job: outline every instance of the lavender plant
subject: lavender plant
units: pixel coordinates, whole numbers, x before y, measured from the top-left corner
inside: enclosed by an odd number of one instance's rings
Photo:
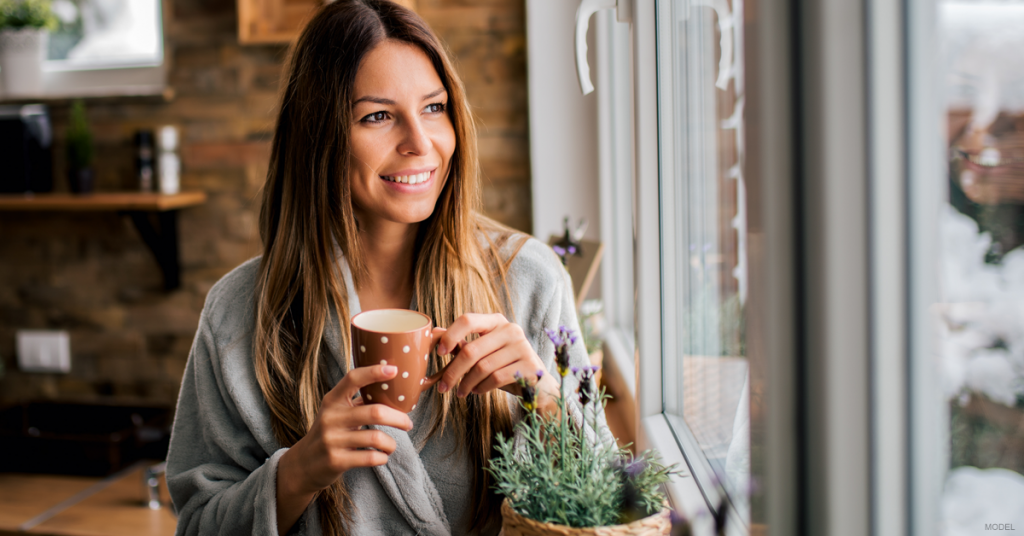
[[[653,515],[662,509],[664,498],[660,488],[674,472],[675,466],[665,467],[655,451],[647,451],[636,457],[613,443],[602,441],[598,429],[598,416],[603,411],[608,397],[604,391],[595,389],[593,379],[598,367],[570,368],[568,364],[569,347],[577,341],[577,334],[564,327],[547,332],[555,345],[556,361],[560,377],[560,396],[556,399],[557,411],[547,416],[537,412],[536,385],[545,372],[538,369],[535,381],[516,375],[521,391],[524,416],[516,426],[516,438],[497,437],[496,454],[488,469],[496,481],[495,489],[509,500],[512,508],[523,516],[537,521],[575,527],[590,527],[614,525]],[[575,396],[582,411],[580,422],[570,416],[570,396]],[[566,378],[571,373],[580,381],[577,393],[569,393]]]

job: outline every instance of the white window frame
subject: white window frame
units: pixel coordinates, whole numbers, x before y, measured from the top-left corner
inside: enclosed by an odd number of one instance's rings
[[[752,17],[745,18],[745,97],[749,272],[747,328],[752,391],[758,391],[759,416],[752,415],[750,444],[759,446],[751,465],[761,490],[755,508],[771,534],[917,536],[939,533],[939,502],[945,468],[946,417],[933,356],[928,310],[937,294],[935,221],[944,191],[934,178],[943,174],[937,66],[927,60],[936,47],[936,9],[930,0],[743,0]],[[632,252],[636,332],[605,346],[624,374],[635,371],[631,384],[637,405],[639,449],[657,447],[667,463],[679,463],[685,471],[668,485],[671,504],[690,518],[709,512],[711,502],[690,471],[704,454],[684,438],[679,442],[664,411],[661,233],[660,225],[656,5],[659,0],[635,0],[629,15],[632,64],[622,71],[603,67],[622,64],[619,45],[609,46],[610,15],[599,15],[598,78],[602,232],[614,259]],[[621,76],[631,79],[632,170],[621,169],[622,105]],[[632,236],[626,239],[620,223],[628,218],[615,196],[626,180],[632,182]],[[606,300],[622,300],[623,270],[611,269],[602,282]],[[695,533],[710,534],[706,523]]]
[[[39,95],[26,96],[18,95],[15,99],[21,101],[28,99],[62,99],[82,97],[110,97],[163,95],[167,90],[167,54],[165,24],[169,8],[169,2],[158,0],[159,24],[163,38],[160,44],[160,55],[156,61],[143,63],[75,65],[63,60],[51,60],[44,63],[42,77],[42,89]],[[0,86],[0,100],[9,99]]]
[[[604,331],[605,358],[613,361],[632,397],[636,396],[634,321],[634,288],[633,265],[634,250],[633,187],[634,160],[633,103],[633,84],[630,25],[617,20],[616,14],[609,10],[599,10],[595,17],[597,49],[596,86],[597,101],[600,217],[600,234],[604,238],[605,248],[601,270],[601,294],[604,305],[606,327]]]
[[[683,449],[673,433],[664,411],[662,369],[662,332],[661,303],[662,293],[659,167],[656,4],[652,1],[639,1],[634,4],[633,23],[634,111],[635,130],[634,221],[635,334],[636,340],[637,400],[640,428],[637,441],[641,449],[656,447],[668,463],[679,463],[683,472],[668,485],[670,498],[675,508],[691,519],[708,519],[709,504],[692,473]]]
[[[933,229],[940,193],[932,178],[942,173],[937,123],[939,107],[928,87],[938,87],[927,51],[934,50],[935,9],[928,0],[819,0],[744,0],[757,15],[746,26],[747,178],[756,183],[747,201],[758,214],[749,231],[750,248],[758,249],[758,265],[751,264],[747,330],[758,330],[760,347],[750,349],[752,385],[764,392],[761,421],[752,421],[751,442],[760,445],[761,459],[754,462],[769,531],[776,534],[936,534],[943,468],[941,403],[931,356],[927,308],[935,296],[934,274],[911,273],[911,267],[933,263],[935,245],[922,230]],[[663,411],[662,375],[663,341],[659,193],[655,0],[635,2],[633,21],[635,147],[634,204],[637,388],[642,447],[657,447],[669,461],[692,460],[686,466],[698,468],[703,454],[682,432],[677,442]],[[668,486],[674,505],[689,515],[709,509],[713,497],[688,473]]]

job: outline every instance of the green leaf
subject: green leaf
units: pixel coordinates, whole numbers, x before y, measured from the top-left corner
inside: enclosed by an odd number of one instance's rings
[[[0,30],[9,29],[17,30],[28,28],[55,30],[58,24],[58,20],[51,9],[49,0],[0,0]]]

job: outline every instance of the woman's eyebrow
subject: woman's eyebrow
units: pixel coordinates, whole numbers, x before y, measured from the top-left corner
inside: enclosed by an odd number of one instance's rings
[[[393,106],[397,104],[394,100],[381,97],[369,96],[364,96],[354,101],[352,106],[354,106],[362,102],[370,102],[378,104]],[[424,96],[421,100],[427,100],[435,97],[445,92],[445,88],[442,87]]]
[[[427,100],[435,97],[445,92],[446,91],[444,87],[442,87],[428,94],[423,97],[423,100]]]
[[[358,99],[353,102],[353,106],[354,106],[362,102],[369,102],[386,105],[396,105],[397,103],[390,99],[379,97],[369,96],[365,96]]]

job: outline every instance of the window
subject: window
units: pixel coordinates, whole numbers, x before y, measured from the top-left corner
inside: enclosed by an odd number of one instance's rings
[[[49,46],[47,68],[51,70],[74,70],[91,68],[149,66],[159,65],[162,61],[161,22],[158,0],[57,0],[51,5],[60,22],[58,30],[52,33]]]
[[[1019,52],[1024,45],[1024,2],[971,2],[947,0],[939,3],[939,38],[943,44],[948,150],[947,173],[940,173],[916,187],[945,192],[936,229],[919,231],[938,240],[939,294],[935,308],[938,324],[942,411],[948,411],[948,467],[942,492],[941,524],[949,535],[981,533],[987,525],[997,525],[999,530],[1017,530],[1024,525],[1024,363],[1024,221],[1024,63]]]
[[[675,508],[689,514],[727,504],[736,515],[730,531],[781,534],[898,534],[958,536],[1020,529],[1024,520],[1024,189],[1024,0],[876,0],[805,2],[790,0],[658,0],[632,2],[633,225],[637,398],[646,443],[687,468],[671,488]],[[747,497],[751,474],[761,491]],[[625,107],[609,96],[610,110]]]
[[[165,89],[166,76],[164,71],[162,4],[161,0],[54,0],[51,5],[60,25],[50,36],[47,60],[43,68],[43,98],[56,98],[86,96],[108,96],[161,94]]]
[[[662,276],[663,386],[664,412],[711,507],[717,509],[716,482],[721,483],[741,518],[749,517],[745,497],[749,479],[749,404],[743,323],[746,294],[746,229],[745,190],[742,165],[743,117],[742,13],[733,13],[730,1],[677,0],[657,3],[660,230]]]
[[[603,288],[612,327],[631,328],[635,337],[626,337],[631,356],[635,340],[637,361],[618,368],[638,372],[636,397],[641,419],[640,448],[657,447],[669,463],[679,463],[684,473],[670,488],[674,506],[689,517],[716,511],[728,500],[731,534],[745,534],[751,524],[747,496],[750,479],[748,369],[745,347],[744,313],[747,290],[745,189],[743,173],[743,107],[742,14],[732,11],[743,4],[726,0],[666,0],[634,3],[629,17],[613,11],[598,12],[597,85],[600,135],[602,236],[608,245]]]

